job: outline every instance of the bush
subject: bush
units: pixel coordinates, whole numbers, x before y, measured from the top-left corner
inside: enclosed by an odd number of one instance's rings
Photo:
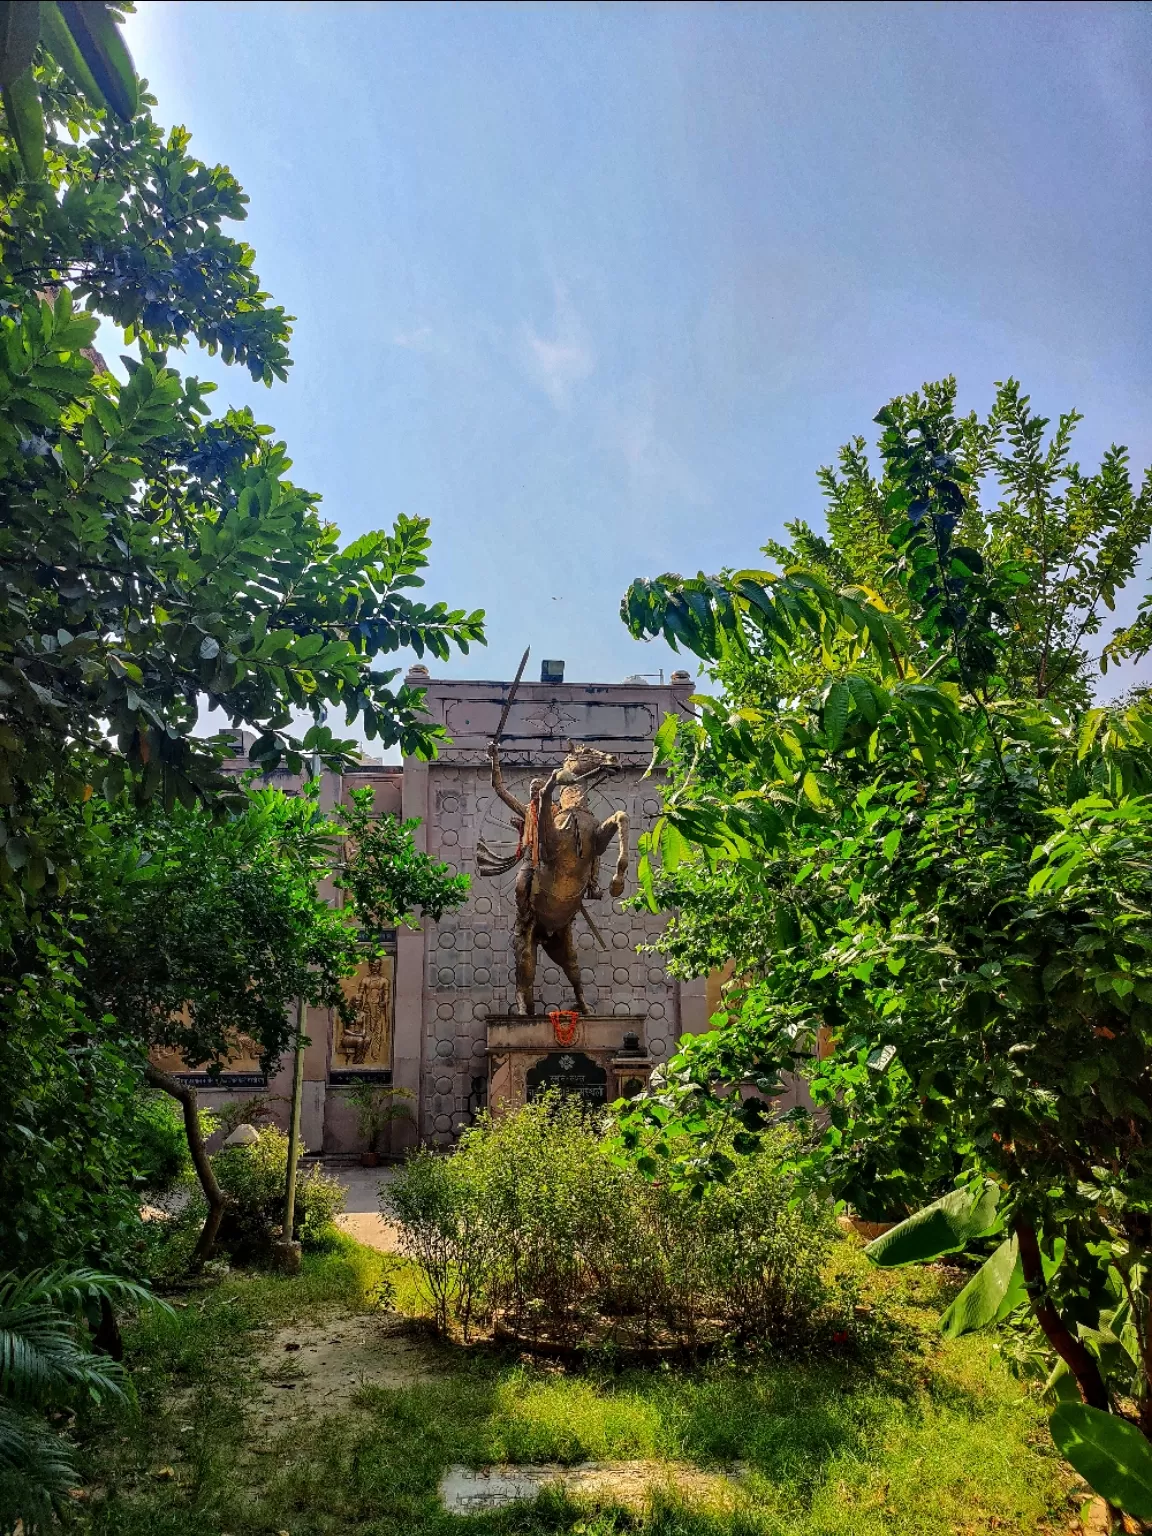
[[[279,1129],[269,1126],[259,1129],[255,1143],[223,1148],[212,1159],[218,1182],[230,1202],[219,1233],[219,1245],[239,1260],[261,1259],[282,1224],[288,1156],[288,1138]],[[307,1248],[323,1247],[329,1237],[335,1216],[344,1209],[345,1193],[339,1181],[315,1167],[301,1172],[297,1179],[294,1236]]]
[[[466,1339],[482,1296],[492,1256],[487,1251],[492,1226],[485,1219],[478,1181],[461,1176],[455,1162],[427,1151],[418,1151],[408,1160],[400,1177],[381,1194],[389,1212],[402,1228],[404,1250],[416,1263],[440,1331],[447,1331],[452,1320],[458,1323]]]
[[[151,1193],[159,1195],[171,1192],[176,1186],[192,1177],[193,1173],[181,1107],[169,1096],[160,1092],[148,1092],[140,1096],[137,1107],[134,1155],[138,1186]]]
[[[833,1324],[834,1301],[822,1275],[834,1229],[828,1209],[799,1195],[784,1168],[790,1135],[780,1130],[755,1157],[737,1159],[731,1181],[700,1196],[645,1180],[633,1166],[616,1163],[603,1117],[587,1112],[576,1100],[541,1100],[499,1119],[483,1116],[450,1157],[419,1152],[381,1195],[388,1213],[401,1226],[404,1251],[415,1262],[442,1330],[457,1324],[466,1335],[476,1317],[492,1318],[521,1338],[571,1347],[692,1346],[721,1338],[780,1343],[804,1339],[823,1324]]]

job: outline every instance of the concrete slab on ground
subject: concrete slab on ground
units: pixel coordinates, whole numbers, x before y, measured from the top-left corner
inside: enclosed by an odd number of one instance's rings
[[[439,1487],[441,1502],[447,1512],[462,1515],[486,1513],[520,1501],[533,1501],[546,1486],[560,1487],[573,1497],[623,1505],[641,1511],[655,1492],[663,1491],[680,1499],[715,1509],[731,1510],[738,1501],[741,1473],[709,1473],[690,1466],[653,1461],[586,1463],[575,1466],[509,1464],[476,1469],[458,1465],[447,1468]]]
[[[383,1252],[398,1252],[398,1228],[382,1216],[379,1201],[379,1189],[397,1176],[400,1168],[393,1166],[366,1168],[359,1165],[334,1162],[318,1162],[326,1174],[339,1180],[346,1192],[346,1211],[336,1219],[337,1227],[364,1245]]]
[[[443,1373],[444,1363],[424,1328],[396,1314],[355,1314],[297,1323],[272,1331],[260,1351],[259,1389],[253,1407],[256,1417],[268,1426],[287,1417],[346,1410],[358,1388],[367,1385],[395,1389],[430,1380]]]

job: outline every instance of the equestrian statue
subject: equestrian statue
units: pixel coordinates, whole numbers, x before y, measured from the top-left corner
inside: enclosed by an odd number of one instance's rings
[[[618,858],[609,891],[612,898],[622,895],[628,868],[628,816],[621,810],[601,821],[588,806],[588,791],[620,770],[617,756],[568,741],[565,762],[545,779],[532,779],[527,806],[506,789],[500,767],[499,732],[488,748],[493,790],[511,811],[520,840],[515,855],[501,858],[482,841],[477,845],[477,867],[481,875],[499,875],[520,864],[515,887],[517,916],[512,943],[515,960],[517,1013],[530,1016],[535,1013],[534,986],[538,945],[561,968],[573,987],[577,1012],[587,1014],[572,923],[581,911],[601,946],[604,942],[583,903],[603,897],[598,884],[599,860],[615,838]]]

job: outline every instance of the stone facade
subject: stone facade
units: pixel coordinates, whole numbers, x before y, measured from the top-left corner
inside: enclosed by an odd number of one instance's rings
[[[430,763],[408,758],[402,766],[365,763],[343,777],[324,774],[321,803],[333,805],[353,788],[372,786],[376,811],[420,819],[417,844],[437,859],[472,876],[470,899],[456,913],[395,935],[392,1060],[390,1069],[370,1074],[411,1092],[416,1106],[414,1122],[393,1124],[390,1149],[396,1154],[417,1142],[447,1147],[489,1098],[490,1077],[505,1067],[505,1080],[522,1084],[531,1065],[558,1047],[547,1039],[549,1010],[572,1006],[568,982],[543,954],[537,974],[537,1019],[530,1029],[517,1031],[508,1018],[515,997],[510,942],[514,919],[514,871],[488,880],[476,872],[477,839],[512,852],[517,844],[509,813],[492,792],[487,752],[511,684],[431,679],[423,668],[413,668],[407,681],[426,688],[427,711],[453,738]],[[636,890],[637,838],[659,815],[660,800],[651,780],[645,780],[653,736],[665,714],[682,711],[693,684],[682,674],[669,685],[522,682],[507,723],[501,749],[507,787],[526,801],[530,778],[544,776],[562,762],[569,738],[617,754],[622,771],[591,794],[592,808],[604,816],[622,808],[630,818],[630,867],[625,899]],[[659,955],[642,952],[662,928],[663,918],[631,910],[607,896],[588,906],[600,940],[582,917],[575,924],[590,1011],[583,1043],[609,1070],[627,1032],[636,1033],[645,1061],[657,1065],[671,1053],[681,1034],[705,1029],[709,1012],[704,981],[683,983],[670,979]],[[354,1111],[340,1090],[350,1077],[337,1060],[336,1024],[325,1010],[308,1010],[302,1115],[302,1136],[309,1151],[336,1154],[359,1151]],[[201,1091],[209,1107],[266,1090],[276,1118],[286,1123],[292,1071],[287,1059],[263,1090],[256,1062],[234,1062],[233,1082]],[[299,789],[299,780],[281,771],[271,779],[290,793]],[[606,892],[614,845],[601,883]],[[242,772],[247,761],[240,757],[230,767]]]
[[[510,942],[515,915],[513,874],[486,880],[475,873],[476,840],[515,847],[510,815],[492,792],[486,751],[508,696],[508,683],[438,681],[415,672],[407,680],[427,686],[427,710],[454,738],[433,763],[405,762],[403,815],[421,817],[426,849],[433,856],[474,876],[466,906],[418,932],[398,935],[396,1080],[420,1095],[420,1136],[433,1144],[448,1144],[487,1095],[489,1060],[488,1019],[508,1015],[515,998]],[[522,683],[500,744],[505,780],[512,792],[527,800],[529,779],[545,775],[562,761],[568,738],[617,754],[622,772],[593,793],[593,807],[629,813],[631,869],[625,896],[634,892],[637,838],[659,816],[660,798],[644,775],[650,761],[652,738],[665,714],[682,709],[692,684],[671,686]],[[706,1027],[705,983],[678,983],[668,976],[660,957],[642,952],[662,928],[663,918],[624,909],[624,903],[605,898],[589,907],[605,948],[582,919],[577,919],[577,939],[591,1011],[620,1019],[620,1034],[635,1029],[653,1062],[665,1060],[682,1032]],[[538,1009],[570,1008],[570,989],[558,969],[543,958],[537,976]],[[421,994],[415,997],[418,954]]]

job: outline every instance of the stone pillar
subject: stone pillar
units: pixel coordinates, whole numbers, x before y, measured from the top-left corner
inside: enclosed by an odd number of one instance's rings
[[[397,942],[394,1005],[393,1084],[412,1093],[414,1097],[409,1106],[413,1119],[394,1122],[391,1131],[391,1148],[394,1155],[417,1145],[419,1112],[422,1099],[422,1046],[424,1031],[424,983],[426,936],[423,927],[413,929],[401,924],[397,931]],[[427,820],[429,813],[429,764],[410,757],[404,764],[402,799],[402,819],[419,818],[420,823],[413,834],[417,850],[427,851]]]

